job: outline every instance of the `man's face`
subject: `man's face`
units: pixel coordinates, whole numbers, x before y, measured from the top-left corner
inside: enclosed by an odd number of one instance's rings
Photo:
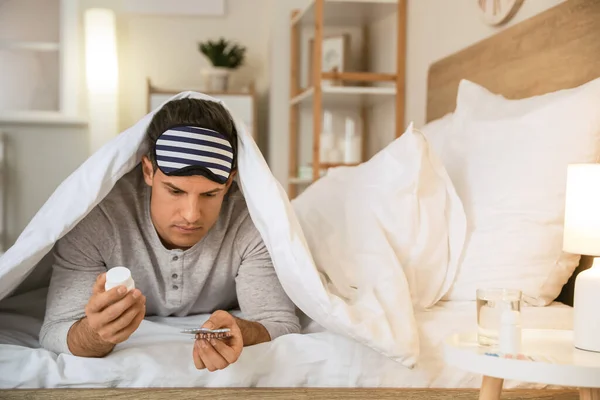
[[[201,240],[212,227],[218,219],[224,197],[232,182],[233,173],[227,183],[223,185],[212,181],[202,176],[168,177],[158,169],[154,171],[151,161],[145,156],[143,162],[144,181],[151,187],[151,197],[150,208],[152,220],[156,230],[164,245],[168,248],[188,249]]]

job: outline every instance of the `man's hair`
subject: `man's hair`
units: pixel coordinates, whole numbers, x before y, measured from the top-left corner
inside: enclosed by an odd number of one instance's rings
[[[156,112],[151,121],[147,130],[147,139],[150,145],[148,156],[155,170],[157,169],[157,162],[155,156],[155,146],[158,139],[164,132],[173,127],[186,125],[210,129],[218,132],[225,136],[230,142],[233,150],[233,169],[236,165],[237,147],[237,132],[232,118],[229,112],[220,104],[214,101],[187,98],[167,102],[161,109]]]

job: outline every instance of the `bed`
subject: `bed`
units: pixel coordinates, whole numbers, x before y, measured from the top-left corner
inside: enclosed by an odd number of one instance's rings
[[[42,315],[28,315],[27,301],[40,302],[45,298],[45,290],[41,289],[21,298],[15,297],[4,303],[0,316],[3,323],[0,335],[0,343],[13,343],[14,347],[0,352],[0,387],[13,389],[0,392],[1,398],[90,398],[112,396],[124,398],[237,398],[241,396],[252,398],[374,398],[456,399],[476,398],[481,377],[451,368],[443,363],[441,348],[443,339],[451,333],[475,327],[475,304],[471,301],[442,301],[430,310],[415,313],[423,344],[421,358],[417,367],[408,369],[349,339],[324,330],[308,319],[303,318],[303,334],[279,338],[275,342],[246,349],[242,358],[232,368],[210,375],[190,369],[190,365],[170,362],[191,352],[190,340],[178,334],[177,324],[203,320],[203,315],[183,320],[148,319],[134,336],[108,359],[85,361],[86,373],[82,375],[82,360],[65,360],[38,348],[37,337]],[[570,0],[436,63],[429,69],[427,119],[432,122],[453,110],[460,79],[467,78],[509,98],[523,98],[580,85],[600,77],[600,2],[594,0]],[[525,327],[567,329],[571,327],[571,307],[573,277],[550,306],[523,308]],[[506,382],[505,398],[577,398],[577,391],[556,387],[551,391],[539,391],[546,386],[519,382]],[[32,389],[51,386],[55,389]],[[580,268],[587,266],[584,258]],[[94,381],[100,374],[104,379]]]
[[[33,296],[27,294],[7,304],[0,318],[16,329],[0,329],[0,343],[14,343],[14,348],[4,349],[0,356],[0,386],[14,385],[17,373],[20,388],[56,387],[85,388],[143,388],[148,387],[177,388],[210,387],[214,388],[237,387],[380,388],[478,388],[482,377],[446,366],[441,357],[443,340],[453,332],[475,328],[474,302],[441,302],[430,310],[417,314],[417,321],[422,334],[423,350],[418,367],[409,369],[348,338],[326,331],[308,319],[303,319],[303,334],[284,336],[273,342],[247,348],[238,362],[225,370],[212,373],[194,371],[192,364],[185,362],[191,350],[191,339],[179,333],[179,328],[189,325],[193,321],[202,321],[206,316],[179,318],[148,318],[127,342],[119,346],[111,356],[103,359],[82,359],[70,356],[58,356],[38,348],[37,339],[41,322],[38,316],[28,314],[29,302],[43,302],[46,290],[41,290]],[[572,308],[559,302],[547,307],[526,307],[523,312],[525,327],[567,329],[571,328]],[[519,382],[507,382],[506,388],[541,388],[546,386]]]

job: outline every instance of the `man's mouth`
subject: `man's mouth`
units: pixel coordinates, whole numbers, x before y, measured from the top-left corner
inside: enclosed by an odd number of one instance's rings
[[[187,226],[175,225],[174,227],[178,230],[183,232],[187,232],[190,233],[195,232],[201,229],[201,227]]]

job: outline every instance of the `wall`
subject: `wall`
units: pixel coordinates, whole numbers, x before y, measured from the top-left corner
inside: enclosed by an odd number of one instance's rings
[[[525,0],[514,18],[502,27],[491,27],[485,24],[480,16],[476,0],[408,0],[405,128],[412,120],[417,128],[425,123],[425,118],[428,68],[434,62],[558,4],[565,0]],[[271,146],[269,157],[273,172],[283,185],[287,185],[288,166],[289,74],[289,14],[293,8],[301,8],[307,1],[296,0],[277,3],[272,24],[272,34],[274,55],[271,60],[272,75],[270,109],[270,140]],[[370,26],[371,70],[381,72],[395,72],[396,26],[397,15],[393,14]],[[368,144],[368,154],[372,154],[386,145],[393,139],[395,102],[389,101],[372,109],[370,120],[370,138]]]
[[[425,124],[427,84],[427,76],[429,65],[468,46],[495,34],[501,30],[520,22],[560,3],[565,0],[525,0],[515,17],[506,24],[499,28],[486,25],[481,19],[476,0],[454,0],[450,1],[428,0],[409,0],[408,13],[408,40],[407,47],[408,57],[407,64],[406,111],[407,121],[414,120],[416,127]]]
[[[269,21],[273,0],[226,0],[226,13],[225,17],[145,16],[130,15],[123,12],[123,0],[79,0],[80,14],[90,7],[106,7],[116,11],[117,19],[120,86],[120,130],[126,129],[146,114],[146,77],[150,77],[156,85],[180,90],[201,88],[201,69],[208,63],[197,49],[197,41],[222,36],[238,41],[247,47],[248,64],[235,73],[232,84],[237,87],[254,80],[259,94],[259,132],[266,132],[259,139],[259,146],[266,147],[269,75]],[[11,245],[29,221],[58,185],[88,157],[88,129],[83,126],[28,124],[9,125],[0,123],[0,129],[8,135],[7,159],[8,164],[7,201],[7,245]],[[79,44],[82,69],[78,77],[74,77],[84,89],[84,41],[82,36]],[[86,114],[85,96],[80,103],[81,111]]]
[[[81,0],[82,11],[92,7],[111,7],[117,14],[120,104],[120,130],[125,130],[147,113],[146,78],[150,78],[155,86],[178,90],[202,90],[201,68],[208,66],[208,62],[198,50],[198,42],[207,39],[217,39],[221,36],[234,40],[247,47],[247,64],[233,73],[231,85],[233,89],[245,86],[254,80],[259,98],[259,132],[267,132],[266,123],[269,74],[268,56],[269,52],[269,25],[260,21],[268,21],[274,0],[226,0],[226,13],[223,17],[172,15],[137,15],[124,12],[123,0]],[[259,138],[259,145],[265,148],[267,134]]]
[[[88,142],[87,131],[85,127],[73,125],[43,125],[27,123],[16,124],[0,123],[0,129],[5,135],[6,146],[5,150],[6,160],[6,236],[4,244],[8,247],[14,243],[18,236],[60,183],[86,159]]]
[[[0,239],[2,249],[11,246],[34,215],[54,190],[87,156],[87,130],[82,120],[74,124],[66,121],[77,118],[53,118],[37,111],[59,111],[59,93],[62,86],[59,80],[61,57],[69,57],[69,39],[61,43],[59,48],[46,51],[11,50],[7,48],[0,49],[0,129],[4,136],[6,146],[4,150],[5,162],[2,174],[3,215],[5,231]],[[0,2],[0,40],[59,43],[59,20],[60,15],[59,0],[12,0]],[[53,120],[52,123],[41,123],[39,118]],[[77,63],[69,62],[69,66],[77,69]],[[34,113],[22,113],[31,109]]]

